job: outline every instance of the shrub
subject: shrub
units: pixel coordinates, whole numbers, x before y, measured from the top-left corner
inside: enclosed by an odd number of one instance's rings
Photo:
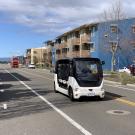
[[[125,72],[121,73],[119,73],[119,77],[120,77],[121,84],[126,85],[128,83],[135,83],[135,77],[132,76]]]

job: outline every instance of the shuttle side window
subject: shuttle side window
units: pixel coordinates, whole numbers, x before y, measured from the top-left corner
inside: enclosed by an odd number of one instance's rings
[[[58,81],[59,85],[63,87],[67,87],[67,83],[70,73],[70,65],[67,63],[59,63],[57,67],[58,68],[57,72],[58,71],[57,73],[58,77]]]
[[[70,68],[69,64],[59,64],[58,67],[58,78],[65,80],[67,80],[70,72]]]

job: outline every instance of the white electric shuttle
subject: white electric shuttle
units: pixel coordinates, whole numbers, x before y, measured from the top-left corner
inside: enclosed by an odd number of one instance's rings
[[[101,63],[100,59],[96,58],[73,58],[71,59],[62,59],[57,61],[56,63],[54,77],[54,91],[56,92],[60,92],[69,96],[69,97],[72,101],[75,99],[79,99],[80,97],[84,97],[86,96],[91,97],[96,96],[102,99],[105,97],[105,91],[103,88],[103,74],[102,65],[104,64],[103,60]]]

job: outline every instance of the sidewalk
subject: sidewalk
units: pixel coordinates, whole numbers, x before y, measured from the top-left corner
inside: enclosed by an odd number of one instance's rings
[[[109,83],[120,85],[121,85],[121,84],[122,83],[113,81],[105,80],[104,81],[104,82]],[[135,84],[126,84],[128,85],[123,85],[124,86],[135,87]]]

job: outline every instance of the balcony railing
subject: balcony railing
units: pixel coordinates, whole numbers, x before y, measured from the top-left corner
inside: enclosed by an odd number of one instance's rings
[[[81,57],[90,57],[90,50],[82,50],[81,53]]]
[[[70,39],[66,42],[68,42],[68,44],[75,45],[79,45],[80,43],[80,38],[72,38],[74,39]]]
[[[90,42],[90,35],[83,35],[85,36],[81,36],[81,44]]]
[[[80,57],[80,51],[75,51],[71,53],[73,55],[70,57]]]

